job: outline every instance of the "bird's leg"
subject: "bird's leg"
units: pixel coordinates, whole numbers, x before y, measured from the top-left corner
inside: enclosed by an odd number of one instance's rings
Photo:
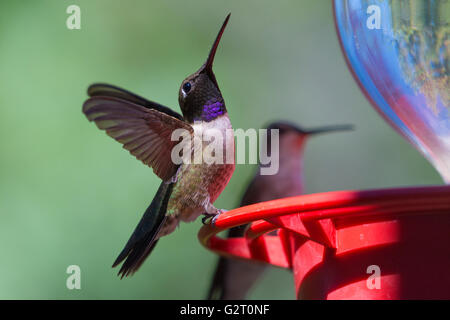
[[[210,203],[206,206],[205,211],[207,211],[203,213],[204,217],[202,218],[202,222],[203,224],[207,224],[207,220],[211,218],[213,218],[219,214],[220,214],[219,210],[216,208]]]
[[[218,209],[214,207],[210,202],[206,208],[205,207],[206,211],[203,215],[205,216],[202,219],[202,223],[205,224],[206,224],[208,219],[212,218],[210,223],[214,224],[218,216],[222,213],[228,211],[223,209]]]
[[[220,214],[227,212],[228,210],[223,209],[219,209],[219,213],[214,216],[211,221],[211,224],[214,225],[215,225],[215,223]]]

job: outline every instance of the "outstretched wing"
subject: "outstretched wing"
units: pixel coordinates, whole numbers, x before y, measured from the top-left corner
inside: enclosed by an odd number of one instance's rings
[[[187,123],[163,112],[153,109],[149,109],[126,100],[115,97],[95,96],[86,101],[83,106],[83,112],[90,121],[94,121],[99,129],[105,130],[107,134],[119,142],[133,155],[147,165],[153,168],[155,174],[165,181],[169,180],[176,172],[178,165],[174,164],[171,158],[171,154],[172,148],[179,142],[171,140],[172,132],[176,129],[185,129],[192,138],[193,132],[193,128]]]
[[[101,83],[90,85],[87,91],[89,96],[92,97],[100,96],[107,97],[113,97],[128,101],[129,102],[146,107],[147,108],[156,110],[164,113],[180,120],[184,120],[183,119],[182,115],[165,106],[152,101],[146,99],[138,95],[121,88],[112,85]]]

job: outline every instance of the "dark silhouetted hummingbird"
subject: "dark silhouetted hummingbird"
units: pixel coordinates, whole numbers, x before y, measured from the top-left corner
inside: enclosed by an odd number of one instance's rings
[[[329,126],[308,130],[303,129],[294,124],[287,122],[273,122],[267,128],[267,139],[268,143],[267,150],[271,150],[270,143],[270,130],[279,129],[279,171],[274,175],[260,175],[260,167],[247,188],[239,206],[244,206],[286,197],[301,195],[304,191],[303,155],[305,143],[309,137],[318,134],[339,131],[350,130],[354,127],[347,125],[341,125]],[[214,274],[207,298],[212,299],[237,300],[245,299],[247,293],[265,270],[266,264],[230,258],[220,257]],[[248,225],[238,226],[228,231],[228,237],[239,237],[243,236]]]
[[[212,205],[228,183],[234,171],[234,138],[222,140],[220,147],[232,153],[233,163],[225,162],[206,163],[186,162],[176,164],[172,158],[171,151],[179,141],[172,141],[172,133],[177,129],[183,129],[193,141],[196,138],[200,139],[202,149],[214,141],[205,144],[202,134],[209,129],[219,130],[224,136],[226,131],[232,129],[223,98],[212,69],[215,53],[230,16],[228,14],[217,36],[206,61],[201,68],[183,81],[179,90],[179,103],[182,115],[160,104],[148,100],[128,91],[107,84],[93,84],[88,89],[89,99],[83,104],[83,112],[90,121],[94,121],[98,127],[120,143],[134,156],[148,166],[152,167],[157,176],[163,180],[154,198],[122,251],[113,264],[113,268],[124,261],[119,271],[121,277],[131,275],[139,268],[155,246],[159,238],[174,231],[180,221],[188,222],[193,221],[200,215],[214,216],[222,212]],[[194,146],[190,150],[194,154]]]

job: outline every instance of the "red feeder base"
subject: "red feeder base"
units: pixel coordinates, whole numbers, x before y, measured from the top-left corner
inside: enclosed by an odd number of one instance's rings
[[[450,186],[434,186],[429,187],[363,191],[344,191],[307,195],[270,201],[231,210],[218,217],[214,226],[204,225],[199,233],[199,238],[204,246],[222,255],[259,261],[293,270],[297,299],[450,299]],[[252,222],[244,238],[220,239],[215,235],[225,229]],[[277,234],[267,234],[276,230]]]

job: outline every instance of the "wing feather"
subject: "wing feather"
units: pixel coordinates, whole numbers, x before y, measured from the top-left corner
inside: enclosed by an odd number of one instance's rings
[[[88,89],[88,95],[91,97],[103,96],[104,97],[113,97],[121,99],[143,107],[156,110],[183,121],[183,118],[180,114],[165,106],[152,101],[146,99],[138,95],[124,89],[112,85],[101,83],[91,85]]]
[[[176,129],[186,129],[192,137],[194,129],[187,123],[164,112],[144,107],[135,103],[112,96],[99,96],[95,95],[86,101],[83,106],[83,112],[90,121],[94,121],[99,128],[106,131],[106,133],[117,141],[123,144],[123,147],[145,164],[151,167],[158,176],[165,181],[169,180],[176,172],[178,166],[172,162],[171,155],[171,150],[179,142],[171,140],[172,132]]]

